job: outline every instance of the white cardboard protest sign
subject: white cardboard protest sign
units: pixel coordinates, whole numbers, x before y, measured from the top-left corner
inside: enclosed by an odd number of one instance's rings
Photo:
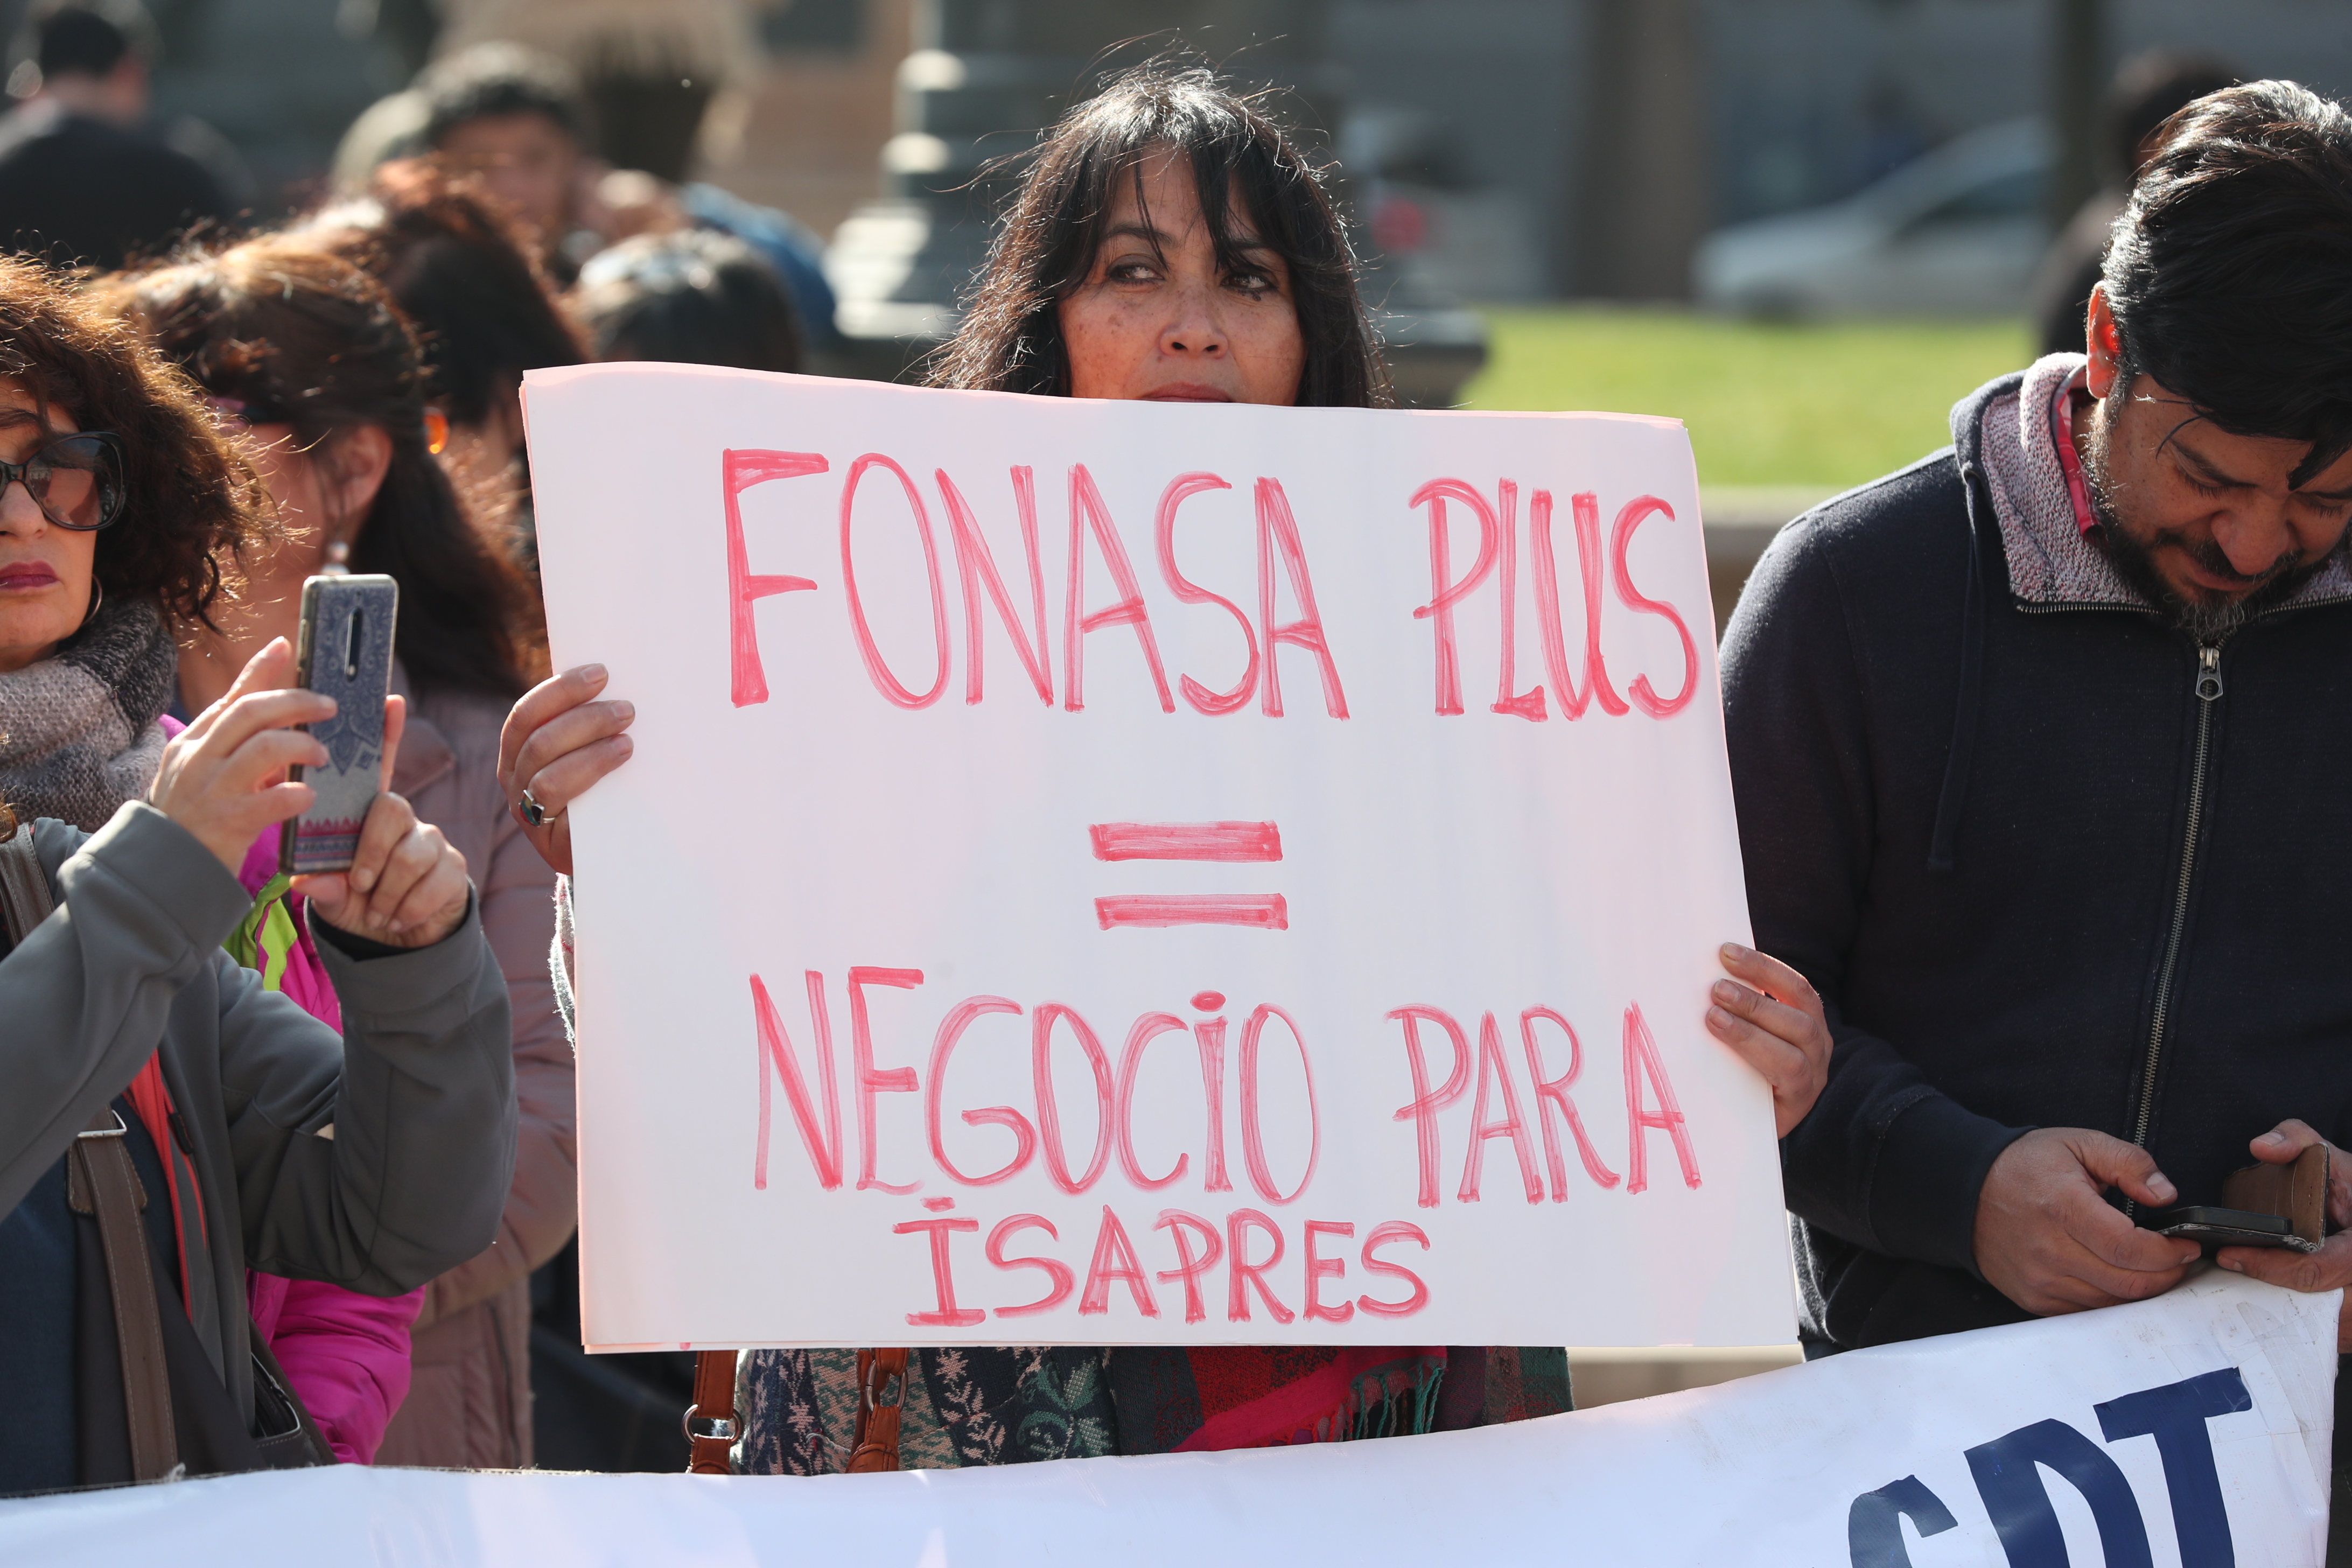
[[[2104,1562],[2111,1568],[2317,1568],[2325,1557],[2337,1295],[2305,1296],[2212,1275],[2150,1302],[1845,1355],[1683,1394],[1475,1431],[1345,1444],[811,1479],[460,1474],[340,1467],[0,1503],[0,1561],[25,1567],[89,1561],[96,1542],[114,1559],[202,1568],[247,1568],[258,1529],[317,1559],[396,1568],[540,1568],[543,1564],[841,1565],[847,1568],[1196,1568],[1202,1564],[1345,1561],[1376,1568],[1475,1564],[1641,1563],[1649,1568],[2062,1568]]]
[[[1794,1336],[1772,1118],[1763,1083],[1702,1028],[1718,943],[1748,933],[1722,732],[1701,530],[1686,435],[1671,420],[1076,402],[665,366],[534,372],[528,384],[530,448],[552,647],[560,664],[600,660],[636,710],[634,760],[574,807],[585,1335],[592,1345],[1286,1342],[1780,1343]]]

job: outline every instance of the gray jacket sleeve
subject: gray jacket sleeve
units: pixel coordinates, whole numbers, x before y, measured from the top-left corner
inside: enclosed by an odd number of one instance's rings
[[[328,937],[317,942],[344,1013],[342,1039],[218,950],[249,902],[241,887],[194,837],[152,808],[133,803],[59,867],[62,911],[0,966],[0,1017],[16,1018],[18,999],[43,1009],[53,1054],[85,1065],[39,1074],[52,1113],[44,1121],[28,1097],[0,1097],[0,1204],[12,1207],[100,1105],[121,1090],[165,1034],[190,1071],[217,1078],[231,1169],[202,1172],[205,1180],[234,1182],[247,1262],[257,1269],[388,1296],[414,1289],[480,1251],[494,1235],[513,1166],[515,1121],[507,989],[473,911],[451,936],[427,949],[359,961]],[[217,1011],[200,1019],[173,1000],[204,969]],[[13,1072],[19,1051],[14,1027],[0,1033],[0,1057]]]
[[[320,1279],[368,1294],[393,1295],[417,1288],[478,1254],[495,1239],[515,1164],[517,1129],[508,987],[472,905],[458,930],[431,948],[361,960],[348,955],[313,922],[313,934],[343,1011],[343,1038],[320,1074],[310,1046],[318,1029],[298,1037],[283,1025],[314,1022],[283,1000],[261,990],[251,971],[236,971],[242,999],[223,998],[222,1081],[251,1268],[291,1278]],[[331,1090],[331,1119],[320,1134],[320,1089]]]
[[[159,1045],[179,991],[222,956],[218,949],[250,903],[239,882],[192,837],[152,808],[127,805],[94,837],[52,820],[38,824],[34,840],[59,908],[0,963],[0,1215],[12,1211],[102,1107],[122,1091]]]

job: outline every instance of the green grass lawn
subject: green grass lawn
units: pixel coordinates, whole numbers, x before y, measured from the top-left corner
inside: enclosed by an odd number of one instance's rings
[[[1492,410],[1592,410],[1671,416],[1686,422],[1702,485],[1843,488],[1890,471],[1948,442],[1948,408],[1974,387],[2032,359],[2030,334],[2021,321],[1885,321],[1808,325],[1737,321],[1672,310],[1561,306],[1489,309],[1492,359],[1465,391],[1467,407]]]

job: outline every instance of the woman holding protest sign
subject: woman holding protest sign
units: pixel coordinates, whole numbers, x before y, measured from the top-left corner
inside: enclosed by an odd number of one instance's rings
[[[1318,175],[1271,120],[1203,70],[1150,67],[1125,75],[1068,116],[1038,150],[957,336],[935,362],[936,386],[1109,399],[1365,407],[1388,402],[1387,379],[1360,298],[1346,232]],[[762,1351],[741,1357],[736,1408],[743,1428],[738,1465],[752,1472],[965,1466],[1071,1457],[1237,1447],[1409,1434],[1517,1420],[1569,1408],[1566,1358],[1556,1347],[1025,1347],[918,1351],[905,1356],[897,1437],[888,1453],[851,1452],[857,1407],[877,1394],[875,1370],[902,1363],[848,1351]],[[509,793],[559,868],[569,869],[567,805],[630,753],[628,703],[599,700],[605,674],[593,667],[561,676],[519,703],[503,744]],[[1810,1106],[1827,1065],[1828,1032],[1810,989],[1770,959],[1727,948],[1726,963],[1746,984],[1724,982],[1709,1026],[1772,1079],[1784,1132]]]
[[[426,405],[426,374],[415,334],[383,286],[314,237],[268,237],[107,285],[110,301],[198,380],[222,423],[237,435],[287,525],[287,539],[252,557],[247,601],[215,627],[188,626],[178,667],[179,691],[190,711],[207,704],[258,647],[295,632],[304,579],[337,566],[391,574],[401,588],[392,686],[410,705],[394,785],[443,829],[477,870],[480,920],[509,987],[520,1132],[513,1182],[496,1246],[432,1285],[401,1317],[327,1287],[255,1278],[256,1319],[308,1341],[282,1351],[289,1373],[345,1458],[415,1465],[514,1468],[530,1462],[527,1274],[562,1247],[573,1226],[572,1060],[551,997],[545,956],[552,932],[552,876],[507,810],[495,773],[497,730],[533,658],[536,605],[520,573],[474,529],[434,450],[446,425]],[[244,858],[248,889],[278,897],[274,835]],[[294,993],[307,952],[269,953],[266,970]],[[333,1021],[332,988],[310,985],[298,997]]]

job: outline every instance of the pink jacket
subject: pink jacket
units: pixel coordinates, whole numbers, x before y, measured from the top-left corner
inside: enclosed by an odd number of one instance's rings
[[[292,1280],[247,1270],[248,1306],[257,1328],[340,1461],[371,1463],[393,1415],[408,1392],[411,1377],[410,1328],[425,1300],[424,1289],[389,1299],[366,1296],[321,1282]],[[340,1005],[301,918],[300,899],[289,893],[283,899],[292,929],[278,928],[278,942],[265,941],[259,967],[288,997],[331,1026],[341,1027]],[[277,872],[278,831],[273,827],[255,841],[239,875],[244,886],[257,897]]]

